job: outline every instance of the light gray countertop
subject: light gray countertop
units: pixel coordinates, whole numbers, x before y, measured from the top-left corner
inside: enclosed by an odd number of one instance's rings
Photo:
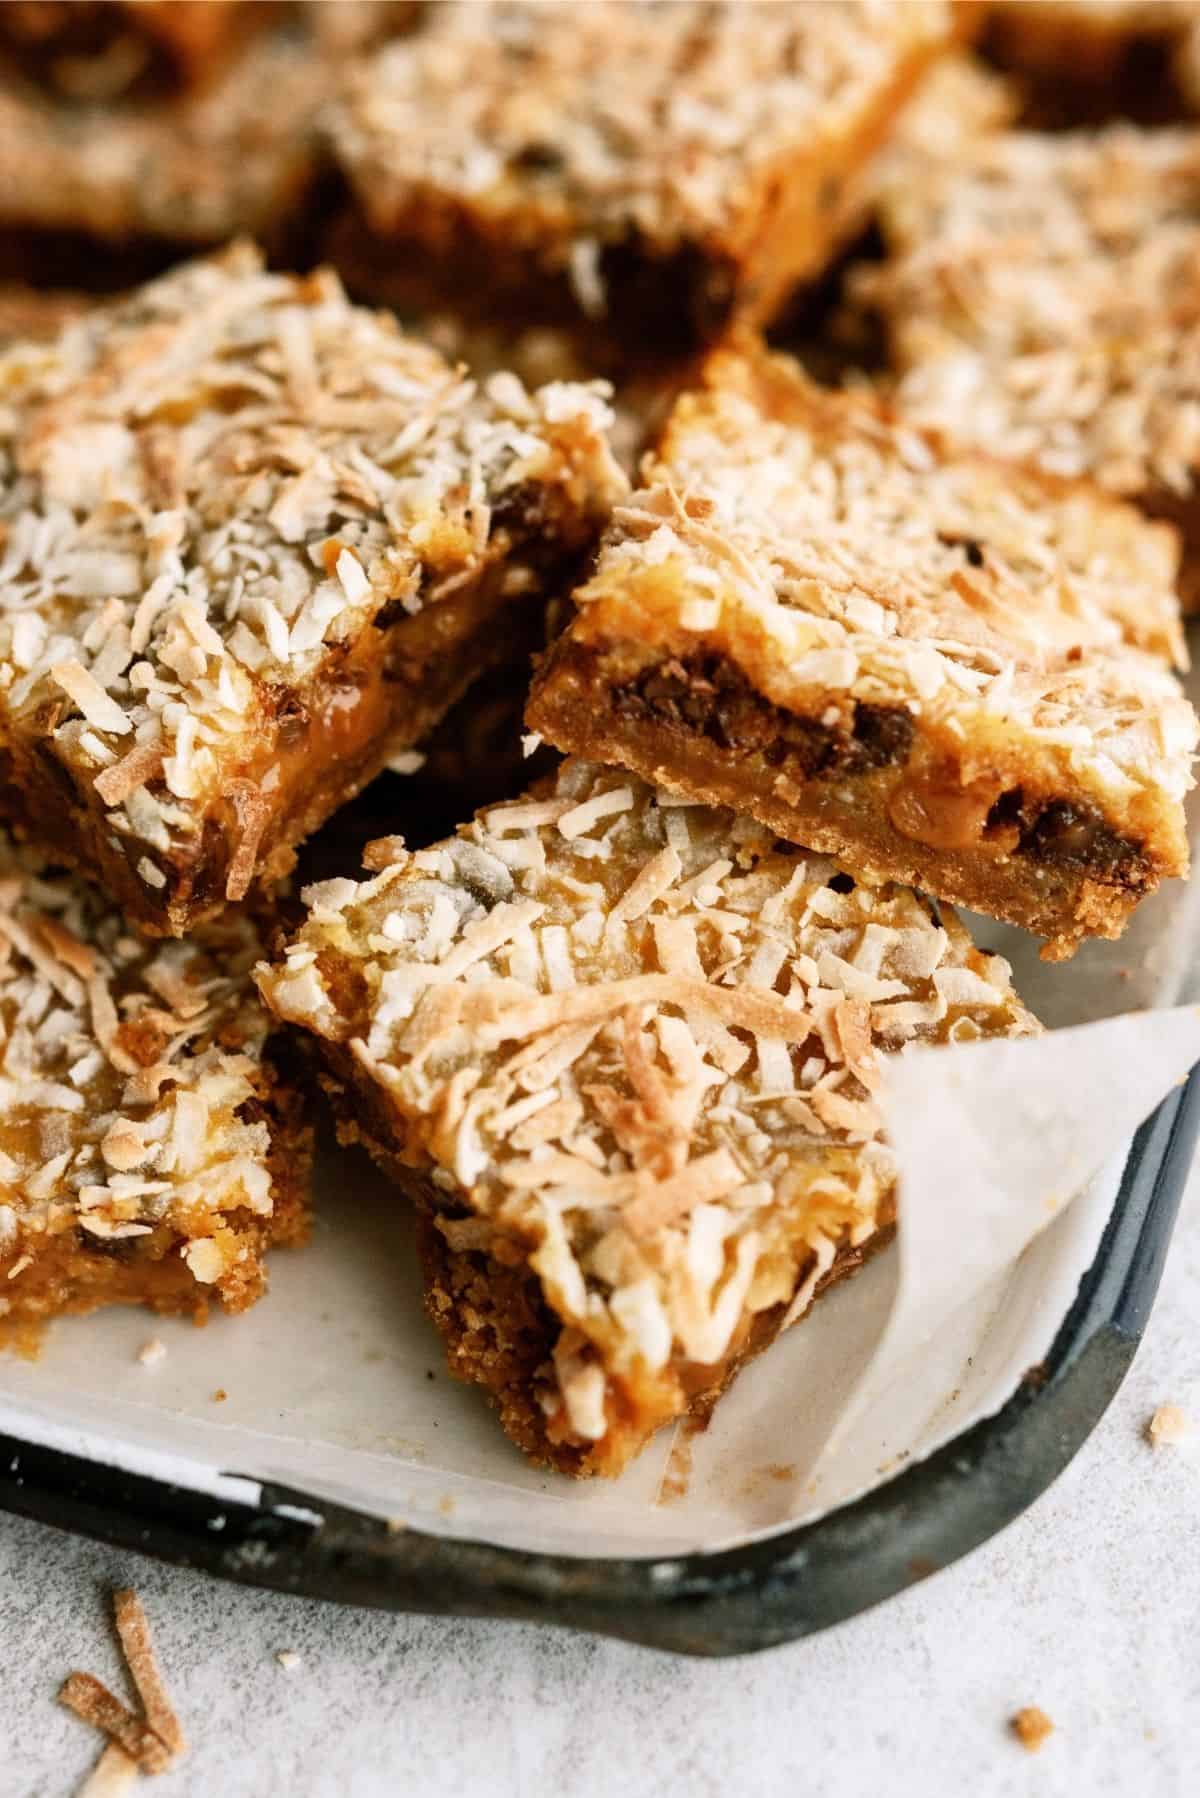
[[[1193,1176],[1155,1313],[1133,1371],[1101,1426],[1056,1486],[1009,1530],[963,1562],[877,1610],[822,1636],[753,1658],[704,1664],[532,1627],[392,1617],[242,1590],[9,1518],[0,1519],[0,1798],[67,1798],[97,1755],[91,1732],[53,1702],[58,1683],[70,1668],[89,1669],[121,1691],[122,1670],[108,1624],[108,1587],[134,1583],[149,1610],[166,1676],[193,1745],[185,1763],[147,1789],[159,1798],[188,1794],[350,1798],[596,1795],[820,1794],[820,1798],[1021,1794],[1157,1798],[1200,1791],[1200,1173]],[[1181,1449],[1149,1449],[1141,1431],[1156,1405],[1170,1399],[1192,1412],[1199,1429]],[[1045,1708],[1057,1731],[1035,1757],[1006,1734],[1005,1719],[1024,1703]],[[291,1672],[275,1660],[281,1649],[302,1657]]]

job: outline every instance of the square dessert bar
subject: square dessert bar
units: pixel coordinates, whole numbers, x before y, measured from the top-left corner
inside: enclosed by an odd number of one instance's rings
[[[873,1101],[879,1054],[915,1040],[961,1040],[1038,1028],[1012,992],[1006,963],[978,952],[954,916],[905,888],[863,882],[733,813],[681,803],[615,771],[571,760],[523,798],[485,812],[447,841],[410,856],[393,838],[371,846],[369,881],[334,880],[307,891],[308,919],[278,964],[259,973],[269,1006],[316,1037],[345,1140],[360,1139],[419,1205],[429,1312],[445,1339],[452,1371],[487,1388],[505,1429],[528,1456],[572,1474],[616,1474],[670,1418],[714,1402],[738,1368],[886,1237],[894,1218],[895,1172]]]
[[[735,805],[788,838],[840,857],[870,880],[899,879],[1043,934],[1050,958],[1068,955],[1084,935],[1117,935],[1140,897],[1188,866],[1182,806],[1198,722],[1158,651],[1178,645],[1174,533],[1099,493],[945,448],[865,398],[826,392],[806,382],[791,363],[718,352],[707,361],[705,387],[680,399],[632,500],[618,508],[594,573],[576,595],[578,615],[539,669],[526,720],[555,745],[618,764],[700,800]]]
[[[805,4],[699,4],[692,0],[591,0],[586,4],[441,4],[411,38],[388,47],[353,71],[330,117],[333,145],[385,267],[414,270],[413,304],[429,306],[474,293],[531,321],[582,315],[603,322],[641,350],[662,340],[676,350],[718,334],[732,318],[767,321],[796,283],[821,271],[844,231],[847,185],[883,139],[896,112],[931,61],[955,40],[966,15],[942,0],[813,0]]]
[[[151,932],[178,935],[292,864],[294,845],[391,760],[424,737],[476,674],[505,655],[517,614],[568,579],[627,483],[611,457],[602,389],[555,382],[531,394],[511,375],[478,384],[386,317],[350,306],[333,276],[268,275],[247,247],[183,269],[70,327],[50,345],[16,345],[0,358],[0,427],[6,442],[0,513],[0,815],[105,885],[134,921]]]
[[[124,919],[87,884],[0,838],[0,1319],[6,1327],[119,1301],[203,1317],[213,1297],[236,1312],[264,1291],[267,1245],[304,1237],[311,1138],[298,1097],[277,1074],[270,1048],[272,1025],[249,976],[263,941],[246,916],[223,921],[189,943],[154,944],[130,934]]]
[[[1086,476],[1180,526],[1186,542],[1184,595],[1192,598],[1200,572],[1200,280],[1200,130],[1142,131],[1122,125],[1098,134],[1009,133],[978,139],[950,163],[930,159],[917,178],[885,188],[880,217],[890,259],[868,285],[872,301],[882,312],[898,377],[896,401],[914,420],[944,429],[990,452],[1066,476]]]

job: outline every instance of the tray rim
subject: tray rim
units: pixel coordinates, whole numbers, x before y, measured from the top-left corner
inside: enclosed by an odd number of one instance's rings
[[[391,1528],[382,1520],[291,1487],[258,1482],[258,1503],[241,1502],[0,1432],[0,1509],[239,1583],[365,1607],[431,1615],[486,1617],[564,1626],[694,1656],[725,1656],[758,1651],[831,1628],[948,1566],[1013,1521],[1050,1486],[1085,1442],[1124,1380],[1150,1315],[1200,1127],[1200,1063],[1134,1134],[1102,1242],[1048,1354],[1000,1410],[848,1505],[744,1547],[661,1557],[575,1557]]]

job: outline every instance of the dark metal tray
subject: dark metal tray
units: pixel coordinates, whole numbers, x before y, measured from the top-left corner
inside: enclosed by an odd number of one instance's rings
[[[811,1634],[862,1611],[955,1561],[1015,1518],[1047,1488],[1078,1451],[1116,1393],[1137,1349],[1157,1289],[1200,1123],[1200,1067],[1137,1132],[1101,1246],[1048,1355],[1001,1411],[849,1506],[740,1549],[670,1558],[592,1559],[531,1553],[406,1530],[396,1534],[376,1519],[290,1488],[264,1486],[258,1505],[235,1503],[0,1434],[0,1507],[116,1545],[254,1586],[395,1611],[521,1619],[588,1630],[682,1653],[716,1656],[755,1651]]]

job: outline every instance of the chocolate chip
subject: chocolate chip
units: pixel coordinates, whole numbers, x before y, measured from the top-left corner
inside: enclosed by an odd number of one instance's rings
[[[870,768],[886,767],[906,761],[910,753],[914,732],[913,720],[908,712],[900,708],[860,704],[856,706],[853,737],[861,752],[860,765]]]
[[[1019,851],[1045,864],[1078,866],[1100,878],[1113,879],[1132,885],[1144,884],[1150,872],[1140,845],[1116,835],[1094,808],[1059,800],[1044,807],[1022,835]]]

